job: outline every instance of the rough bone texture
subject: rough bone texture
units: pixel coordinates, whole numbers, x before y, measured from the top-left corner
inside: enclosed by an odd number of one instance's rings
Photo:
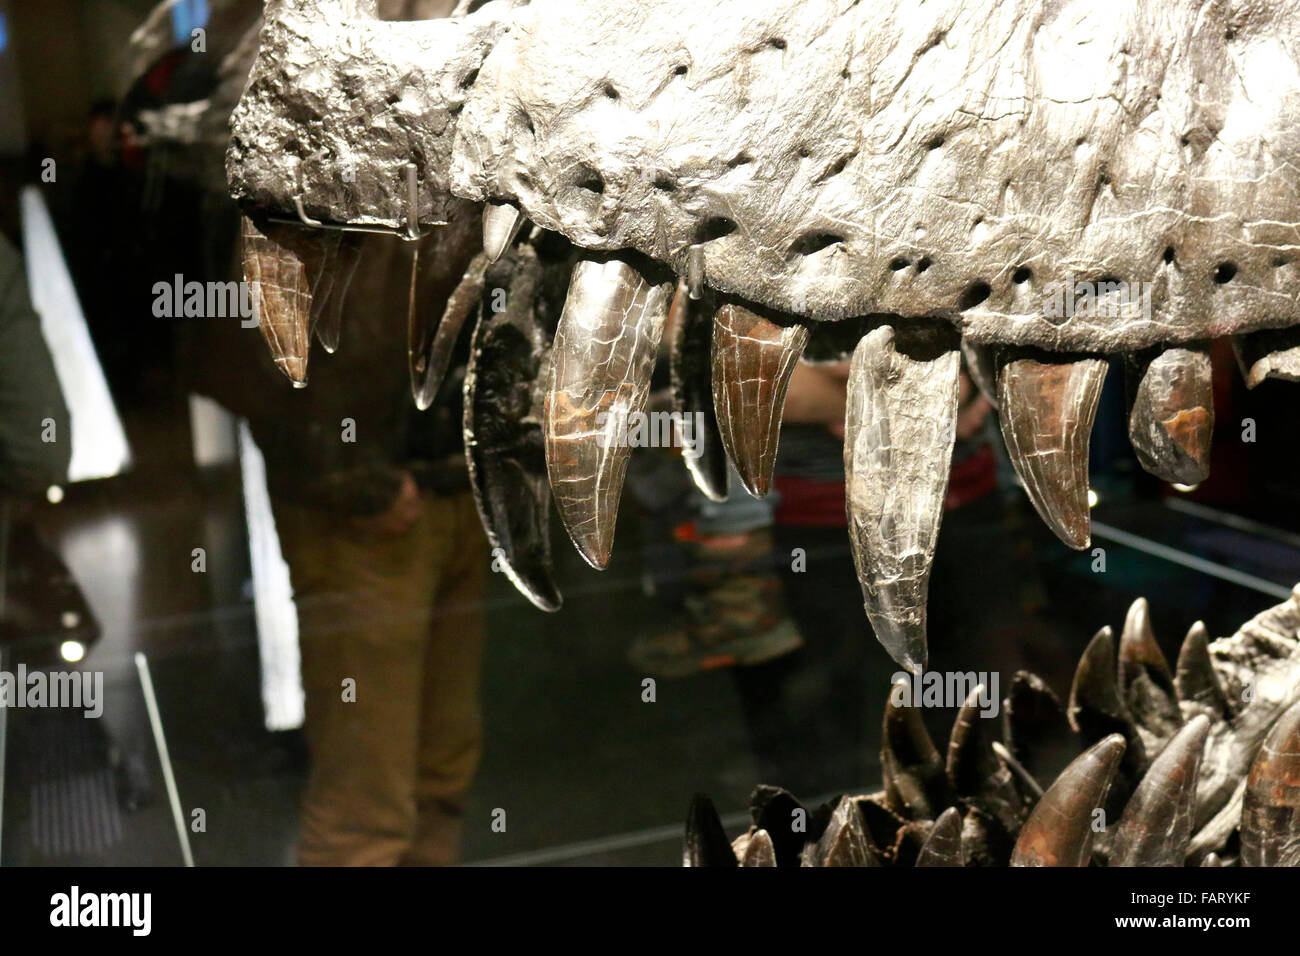
[[[511,197],[537,222],[593,249],[634,247],[685,272],[690,245],[702,242],[707,284],[779,309],[833,319],[873,312],[954,315],[972,341],[1029,344],[1056,350],[1112,351],[1300,322],[1300,164],[1300,75],[1289,39],[1300,32],[1300,4],[1127,0],[1107,5],[976,0],[878,5],[846,0],[537,0],[523,10],[484,64],[455,135],[451,189],[472,198]],[[1044,316],[1044,294],[1069,284],[1103,278],[1152,283],[1152,314]]]

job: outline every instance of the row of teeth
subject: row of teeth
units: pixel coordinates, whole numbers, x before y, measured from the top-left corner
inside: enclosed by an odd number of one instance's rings
[[[769,787],[756,791],[754,827],[729,845],[710,800],[697,795],[688,816],[685,861],[688,866],[868,866],[885,865],[950,866],[1005,864],[1016,866],[1148,866],[1219,865],[1233,831],[1240,830],[1240,862],[1247,866],[1300,865],[1300,789],[1300,700],[1231,702],[1210,660],[1227,642],[1208,643],[1204,625],[1193,625],[1172,675],[1152,634],[1146,600],[1138,599],[1129,612],[1117,650],[1109,627],[1098,633],[1080,660],[1066,710],[1038,677],[1017,673],[1003,704],[1003,744],[981,714],[983,686],[972,690],[957,717],[944,755],[937,750],[916,708],[886,703],[882,734],[883,792],[839,800],[820,834],[806,842],[790,834],[792,796]],[[1045,789],[1038,783],[1058,752],[1072,744],[1073,730],[1086,748]],[[1248,635],[1272,614],[1295,619],[1295,598],[1259,617],[1238,632]],[[1097,828],[1097,810],[1105,813],[1106,826]]]
[[[1084,550],[1090,543],[1088,464],[1090,434],[1108,365],[1103,357],[966,344],[947,321],[891,317],[872,322],[852,352],[845,426],[845,458],[850,539],[868,616],[879,640],[898,663],[916,673],[926,666],[926,598],[954,440],[963,352],[974,380],[998,409],[1007,452],[1032,503],[1049,527],[1070,547]],[[635,259],[614,256],[577,262],[552,347],[540,424],[551,496],[570,538],[588,563],[601,570],[608,564],[630,448],[602,441],[598,420],[633,420],[646,408],[652,371],[669,310],[677,312],[672,352],[677,412],[704,414],[705,434],[697,439],[692,475],[711,498],[726,496],[726,458],[734,464],[748,492],[759,497],[769,492],[789,377],[809,344],[809,330],[794,317],[772,316],[735,301],[721,300],[687,278],[674,285]],[[355,236],[244,219],[244,262],[263,330],[278,365],[296,385],[305,384],[308,347],[313,333],[329,351],[338,345],[341,301],[358,255]],[[1207,478],[1214,414],[1210,357],[1203,342],[1126,356],[1132,442],[1142,467],[1163,480],[1191,486]],[[409,331],[412,387],[418,406],[427,407],[438,390],[460,330],[481,301],[487,268],[513,244],[525,217],[511,205],[488,205],[484,215],[484,253],[475,259],[438,323],[419,303],[413,263]],[[533,603],[550,610],[560,605],[545,552],[527,561],[483,514],[492,543],[501,545],[512,579]],[[1238,348],[1250,380],[1288,370],[1275,349],[1262,350],[1246,335]],[[691,361],[706,342],[712,361]]]

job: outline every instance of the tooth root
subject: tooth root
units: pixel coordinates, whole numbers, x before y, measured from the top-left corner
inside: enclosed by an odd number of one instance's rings
[[[911,818],[933,819],[936,809],[949,803],[944,764],[922,720],[919,706],[903,705],[900,690],[907,685],[896,684],[891,690],[884,709],[881,754],[881,762],[887,801],[893,810]]]
[[[998,394],[1003,436],[1011,460],[1036,510],[1057,536],[1073,549],[1085,549],[1090,543],[1088,488],[1088,458],[1090,435],[1107,369],[1107,361],[1096,358],[1067,359],[1007,350],[999,358]]]
[[[521,227],[526,220],[524,213],[512,204],[488,202],[484,207],[482,229],[484,254],[489,263],[495,263],[515,239]]]
[[[1241,814],[1241,861],[1244,866],[1300,866],[1300,700],[1280,716],[1269,731],[1253,761],[1247,778]]]
[[[1189,630],[1179,654],[1174,681],[1181,708],[1186,717],[1201,713],[1216,721],[1230,715],[1227,697],[1212,663],[1209,651],[1209,635],[1204,623],[1197,621]]]
[[[1121,695],[1138,726],[1150,735],[1147,749],[1153,751],[1152,742],[1162,743],[1183,725],[1173,679],[1167,662],[1156,641],[1150,621],[1148,601],[1139,597],[1129,608],[1120,642],[1118,660],[1118,682]]]
[[[1073,761],[1049,788],[1034,809],[1021,831],[1011,858],[1011,866],[1087,866],[1090,860],[1094,833],[1094,811],[1103,806],[1125,750],[1124,737],[1113,733],[1095,744]]]
[[[1196,717],[1178,732],[1154,761],[1128,802],[1115,833],[1108,862],[1108,866],[1183,866],[1191,838],[1195,797],[1201,762],[1210,725],[1208,718],[1202,715]]]
[[[1129,436],[1140,463],[1146,471],[1165,481],[1187,485],[1195,485],[1208,477],[1214,420],[1214,403],[1211,360],[1207,346],[1195,345],[1129,355],[1125,360],[1129,413]]]
[[[830,867],[867,867],[879,865],[879,860],[855,800],[848,796],[841,796],[824,833],[817,843],[805,851],[804,858],[806,865]]]
[[[863,337],[854,351],[847,389],[844,448],[850,542],[868,616],[878,639],[898,663],[915,674],[926,665],[926,604],[929,579],[948,482],[959,397],[960,357],[956,337],[946,338],[932,330],[897,329],[885,324]]]
[[[691,801],[687,817],[683,865],[687,867],[734,867],[739,864],[727,839],[720,819],[712,801],[704,794],[696,794]]]
[[[1049,780],[1054,778],[1077,751],[1077,742],[1059,699],[1041,679],[1030,673],[1021,670],[1014,675],[1003,703],[1003,735],[1010,753],[1033,777]]]
[[[712,366],[710,353],[714,314],[708,302],[697,303],[690,298],[683,281],[678,283],[670,311],[669,325],[671,329],[670,374],[673,407],[684,423],[690,423],[690,442],[683,440],[683,455],[686,466],[696,486],[712,501],[724,501],[728,493],[727,459],[714,409],[712,394]]]
[[[722,305],[715,314],[712,344],[712,385],[715,410],[725,449],[747,490],[756,498],[768,494],[777,451],[780,426],[790,377],[810,335],[803,325],[780,326],[739,305],[730,303]]]
[[[356,234],[346,234],[340,239],[333,271],[333,279],[328,296],[316,316],[314,327],[315,336],[327,353],[332,354],[337,350],[341,337],[343,308],[354,276],[362,256],[364,240]]]
[[[688,251],[687,268],[687,275],[686,279],[689,298],[693,300],[700,300],[704,287],[704,248],[701,244],[691,245]]]
[[[471,260],[462,278],[447,300],[440,320],[433,331],[425,321],[414,321],[408,329],[408,364],[413,398],[418,409],[425,410],[432,405],[440,390],[463,326],[471,314],[480,306],[486,269],[489,263],[486,256],[479,254]],[[412,316],[426,311],[421,308],[412,309]],[[429,293],[429,301],[435,301]]]
[[[965,861],[961,843],[962,821],[961,813],[957,807],[949,807],[940,814],[920,851],[915,864],[918,867],[965,867]]]
[[[464,428],[466,457],[471,484],[483,528],[506,576],[526,598],[543,611],[556,611],[563,601],[554,579],[550,535],[551,499],[542,436],[543,387],[550,360],[551,337],[533,308],[542,267],[526,245],[514,256],[492,268],[492,286],[509,291],[504,310],[481,309],[471,345],[464,386]]]
[[[997,410],[998,404],[996,384],[997,369],[992,347],[974,343],[965,338],[961,339],[961,349],[966,369],[970,377],[986,400]]]
[[[745,867],[777,867],[775,849],[770,836],[765,830],[760,829],[753,832],[748,839],[740,866]]]
[[[594,568],[603,569],[610,558],[619,501],[630,453],[627,430],[643,412],[648,397],[651,374],[668,307],[671,285],[649,283],[635,267],[618,257],[602,261],[582,260],[575,266],[554,342],[554,375],[545,405],[545,450],[552,491],[561,518],[578,551]]]
[[[1233,337],[1233,348],[1248,387],[1252,389],[1269,377],[1291,381],[1300,381],[1300,328],[1293,327],[1277,330],[1263,330]]]
[[[983,683],[973,688],[960,709],[950,736],[946,766],[947,781],[954,793],[998,821],[1010,832],[1015,832],[1022,821],[1020,797],[1009,771],[992,750],[991,723],[981,715],[982,703],[980,698],[986,693]]]
[[[251,287],[254,309],[259,327],[271,350],[275,364],[298,387],[305,386],[309,353],[313,289],[318,283],[328,243],[332,237],[322,231],[269,223],[262,227],[245,215],[241,222],[242,255],[245,278]]]

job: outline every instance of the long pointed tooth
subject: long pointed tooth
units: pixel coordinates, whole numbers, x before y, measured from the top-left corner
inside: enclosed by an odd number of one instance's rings
[[[895,701],[895,694],[891,692],[884,709],[881,751],[881,761],[887,799],[894,810],[912,818],[932,819],[938,807],[949,803],[944,764],[922,720],[919,706],[903,706]]]
[[[960,810],[956,807],[949,807],[939,816],[921,849],[915,864],[918,867],[965,867],[965,861],[961,843],[962,819]]]
[[[748,491],[757,498],[768,494],[776,456],[782,415],[790,376],[808,341],[809,331],[799,323],[782,327],[736,303],[723,304],[715,314],[712,345],[712,385],[715,409],[724,446]]]
[[[1186,718],[1202,712],[1216,722],[1231,713],[1227,697],[1212,663],[1209,651],[1209,634],[1204,624],[1197,620],[1188,632],[1179,654],[1174,681],[1182,712]]]
[[[1130,799],[1115,833],[1108,866],[1183,866],[1192,832],[1195,795],[1201,762],[1210,725],[1209,719],[1201,714],[1183,727],[1154,761]]]
[[[484,209],[482,229],[484,254],[490,264],[496,262],[514,240],[526,219],[524,213],[512,204],[487,202]]]
[[[690,804],[687,817],[683,863],[687,867],[734,867],[739,864],[727,838],[720,819],[712,801],[704,794],[696,794]]]
[[[1094,833],[1095,811],[1103,806],[1125,750],[1124,737],[1113,733],[1095,744],[1073,761],[1044,794],[1022,829],[1011,858],[1011,866],[1087,866],[1090,860]]]
[[[1014,675],[1003,703],[1003,735],[1010,753],[1036,779],[1053,780],[1077,753],[1077,742],[1063,707],[1054,692],[1037,676],[1025,671],[1019,671]]]
[[[977,684],[970,692],[958,713],[949,741],[946,765],[947,780],[954,793],[998,821],[1010,832],[1015,832],[1023,820],[1020,796],[1009,771],[992,749],[992,721],[980,715],[984,704],[980,701],[986,692],[984,684]]]
[[[971,379],[988,402],[997,410],[998,404],[996,383],[997,377],[997,369],[993,347],[974,343],[962,337],[961,348],[965,367]]]
[[[712,386],[711,342],[713,331],[713,307],[709,301],[696,302],[688,296],[684,281],[679,281],[670,310],[669,325],[671,329],[670,369],[671,391],[674,410],[691,429],[690,442],[683,441],[685,464],[695,484],[705,496],[714,501],[726,500],[728,494],[727,459],[714,408]]]
[[[1112,734],[1120,734],[1127,743],[1121,770],[1121,780],[1115,794],[1116,799],[1128,797],[1146,767],[1146,753],[1143,739],[1121,695],[1117,676],[1115,643],[1111,629],[1105,626],[1092,639],[1080,659],[1071,688],[1067,712],[1070,723],[1081,736],[1085,745],[1092,745]]]
[[[1263,330],[1233,337],[1233,348],[1248,387],[1252,389],[1269,377],[1291,381],[1300,381],[1300,328],[1293,327],[1277,330]]]
[[[1281,715],[1269,731],[1253,761],[1247,778],[1241,817],[1241,861],[1244,866],[1300,866],[1300,700]]]
[[[492,287],[508,290],[504,310],[481,309],[471,345],[464,386],[463,420],[467,466],[479,515],[493,553],[508,578],[525,597],[542,610],[557,611],[562,599],[554,578],[550,532],[551,502],[541,422],[552,337],[534,310],[534,294],[541,277],[541,266],[526,245],[519,253],[491,268]]]
[[[1125,360],[1129,418],[1129,436],[1141,466],[1151,474],[1168,482],[1193,485],[1205,480],[1209,475],[1211,446],[1214,423],[1214,403],[1211,361],[1207,345],[1195,345],[1131,354]]]
[[[603,261],[583,260],[575,266],[554,341],[554,375],[545,408],[545,449],[552,490],[561,519],[579,552],[594,568],[603,569],[610,558],[619,501],[630,454],[627,429],[634,418],[643,414],[649,390],[650,378],[669,303],[671,285],[650,283],[635,266],[617,257]]]
[[[362,256],[365,242],[359,234],[346,234],[341,237],[333,271],[333,281],[327,298],[316,317],[313,333],[327,353],[332,354],[337,350],[341,337],[343,311],[351,284]]]
[[[929,579],[948,482],[959,398],[960,358],[956,336],[931,327],[921,330],[882,325],[862,338],[853,354],[847,389],[844,454],[850,542],[868,616],[878,639],[896,661],[915,674],[926,666],[926,607]]]
[[[1002,431],[1010,459],[1035,509],[1058,537],[1073,549],[1084,549],[1091,543],[1088,492],[1088,462],[1091,431],[1107,369],[1107,361],[1097,358],[1068,359],[1040,353],[1032,354],[1006,349],[999,357],[998,394]]]
[[[481,254],[471,260],[461,280],[448,298],[441,318],[432,335],[428,328],[410,329],[408,341],[408,363],[413,397],[417,408],[423,411],[432,405],[441,387],[462,329],[467,319],[481,304],[485,272],[489,263],[487,257]]]
[[[1162,742],[1177,732],[1182,725],[1173,678],[1166,660],[1156,641],[1150,621],[1149,606],[1145,598],[1138,598],[1132,604],[1127,614],[1119,646],[1118,663],[1118,682],[1121,695],[1139,728],[1148,732],[1148,750],[1159,749],[1150,745]]]
[[[270,223],[261,226],[245,215],[241,223],[242,255],[245,278],[251,287],[254,309],[259,327],[271,350],[275,364],[298,388],[306,385],[312,309],[312,290],[317,285],[330,236],[323,231]]]
[[[746,848],[740,864],[743,867],[751,868],[758,867],[777,867],[775,849],[770,836],[765,830],[759,829],[751,834],[746,844]]]

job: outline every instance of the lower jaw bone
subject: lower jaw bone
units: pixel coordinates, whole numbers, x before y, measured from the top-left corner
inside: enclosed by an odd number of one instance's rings
[[[625,430],[630,421],[644,412],[654,363],[668,309],[671,284],[650,282],[639,268],[620,258],[581,261],[575,266],[554,342],[554,374],[545,405],[545,443],[547,466],[555,502],[568,533],[584,560],[602,570],[610,558],[619,501],[630,453]]]
[[[947,488],[959,395],[960,356],[957,337],[937,329],[917,330],[906,326],[883,325],[862,338],[852,358],[845,421],[845,462],[850,539],[868,616],[878,638],[895,660],[914,674],[926,667],[926,602],[930,572]]]

